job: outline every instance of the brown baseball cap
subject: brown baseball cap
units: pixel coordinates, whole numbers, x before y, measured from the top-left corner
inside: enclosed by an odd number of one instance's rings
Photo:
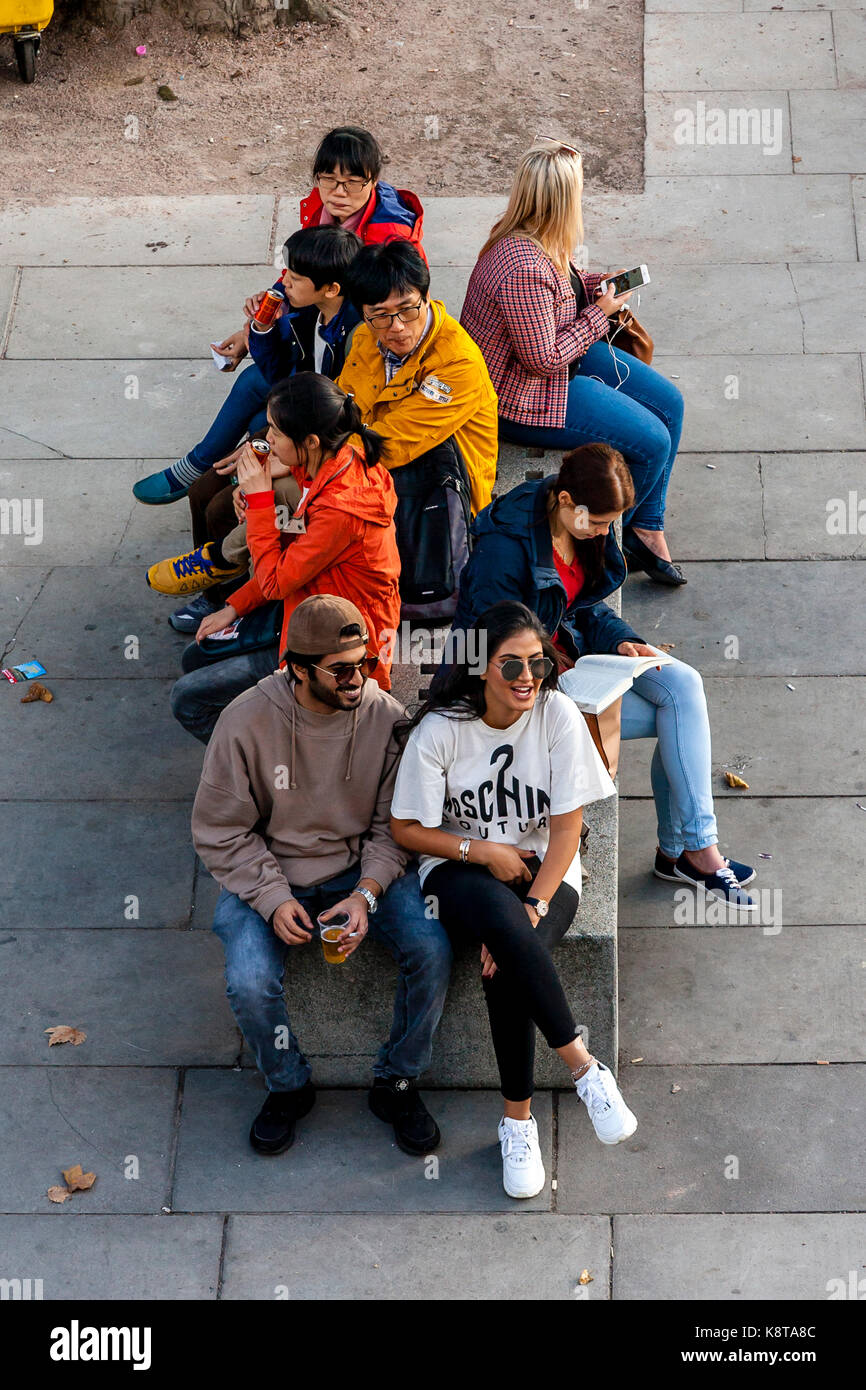
[[[335,653],[367,643],[369,639],[367,628],[361,613],[353,603],[338,596],[320,594],[308,597],[295,608],[290,618],[287,631],[287,649],[301,655],[323,655]],[[285,652],[281,660],[285,660]]]

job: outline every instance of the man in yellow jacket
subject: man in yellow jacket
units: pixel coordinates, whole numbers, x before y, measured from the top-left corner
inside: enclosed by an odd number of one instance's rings
[[[472,513],[477,513],[491,501],[497,458],[497,398],[480,349],[439,300],[429,300],[430,271],[418,251],[405,240],[364,247],[352,265],[351,296],[364,316],[347,347],[345,364],[337,382],[355,398],[364,422],[387,441],[382,461],[394,474],[399,499],[401,489],[398,469],[427,455],[436,456],[457,447],[469,478]]]

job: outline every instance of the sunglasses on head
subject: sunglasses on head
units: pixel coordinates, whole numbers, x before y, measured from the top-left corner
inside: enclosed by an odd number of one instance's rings
[[[513,681],[519,678],[527,665],[533,680],[543,680],[553,671],[553,663],[548,657],[533,658],[528,662],[518,658],[509,658],[498,665],[504,681]]]
[[[375,671],[379,662],[378,656],[367,656],[357,663],[339,663],[326,667],[320,666],[313,663],[314,668],[333,676],[338,687],[350,684],[356,672],[360,672],[365,679]]]

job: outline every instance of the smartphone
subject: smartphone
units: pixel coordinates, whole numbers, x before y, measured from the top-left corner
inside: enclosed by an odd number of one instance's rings
[[[601,294],[606,293],[609,284],[613,285],[615,294],[619,296],[628,291],[634,290],[650,283],[650,277],[646,265],[641,265],[634,269],[620,273],[609,280],[602,280],[600,286]]]

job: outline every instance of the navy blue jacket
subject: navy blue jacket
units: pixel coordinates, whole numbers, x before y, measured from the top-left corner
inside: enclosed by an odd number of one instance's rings
[[[276,321],[269,332],[261,333],[251,327],[249,335],[250,354],[270,386],[299,371],[315,371],[314,350],[314,337],[319,311],[314,304],[298,310],[284,312]],[[326,343],[321,373],[335,380],[344,366],[347,340],[362,317],[346,297],[340,310],[324,327],[321,335]]]
[[[555,478],[551,476],[521,484],[483,509],[471,525],[475,545],[460,578],[459,596],[451,631],[470,627],[485,609],[502,600],[519,600],[537,614],[548,633],[557,634],[560,645],[574,659],[593,653],[614,653],[622,641],[643,642],[641,637],[603,601],[623,585],[627,573],[624,557],[612,529],[606,538],[603,571],[591,585],[586,585],[569,607],[565,589],[555,566],[546,503]]]

